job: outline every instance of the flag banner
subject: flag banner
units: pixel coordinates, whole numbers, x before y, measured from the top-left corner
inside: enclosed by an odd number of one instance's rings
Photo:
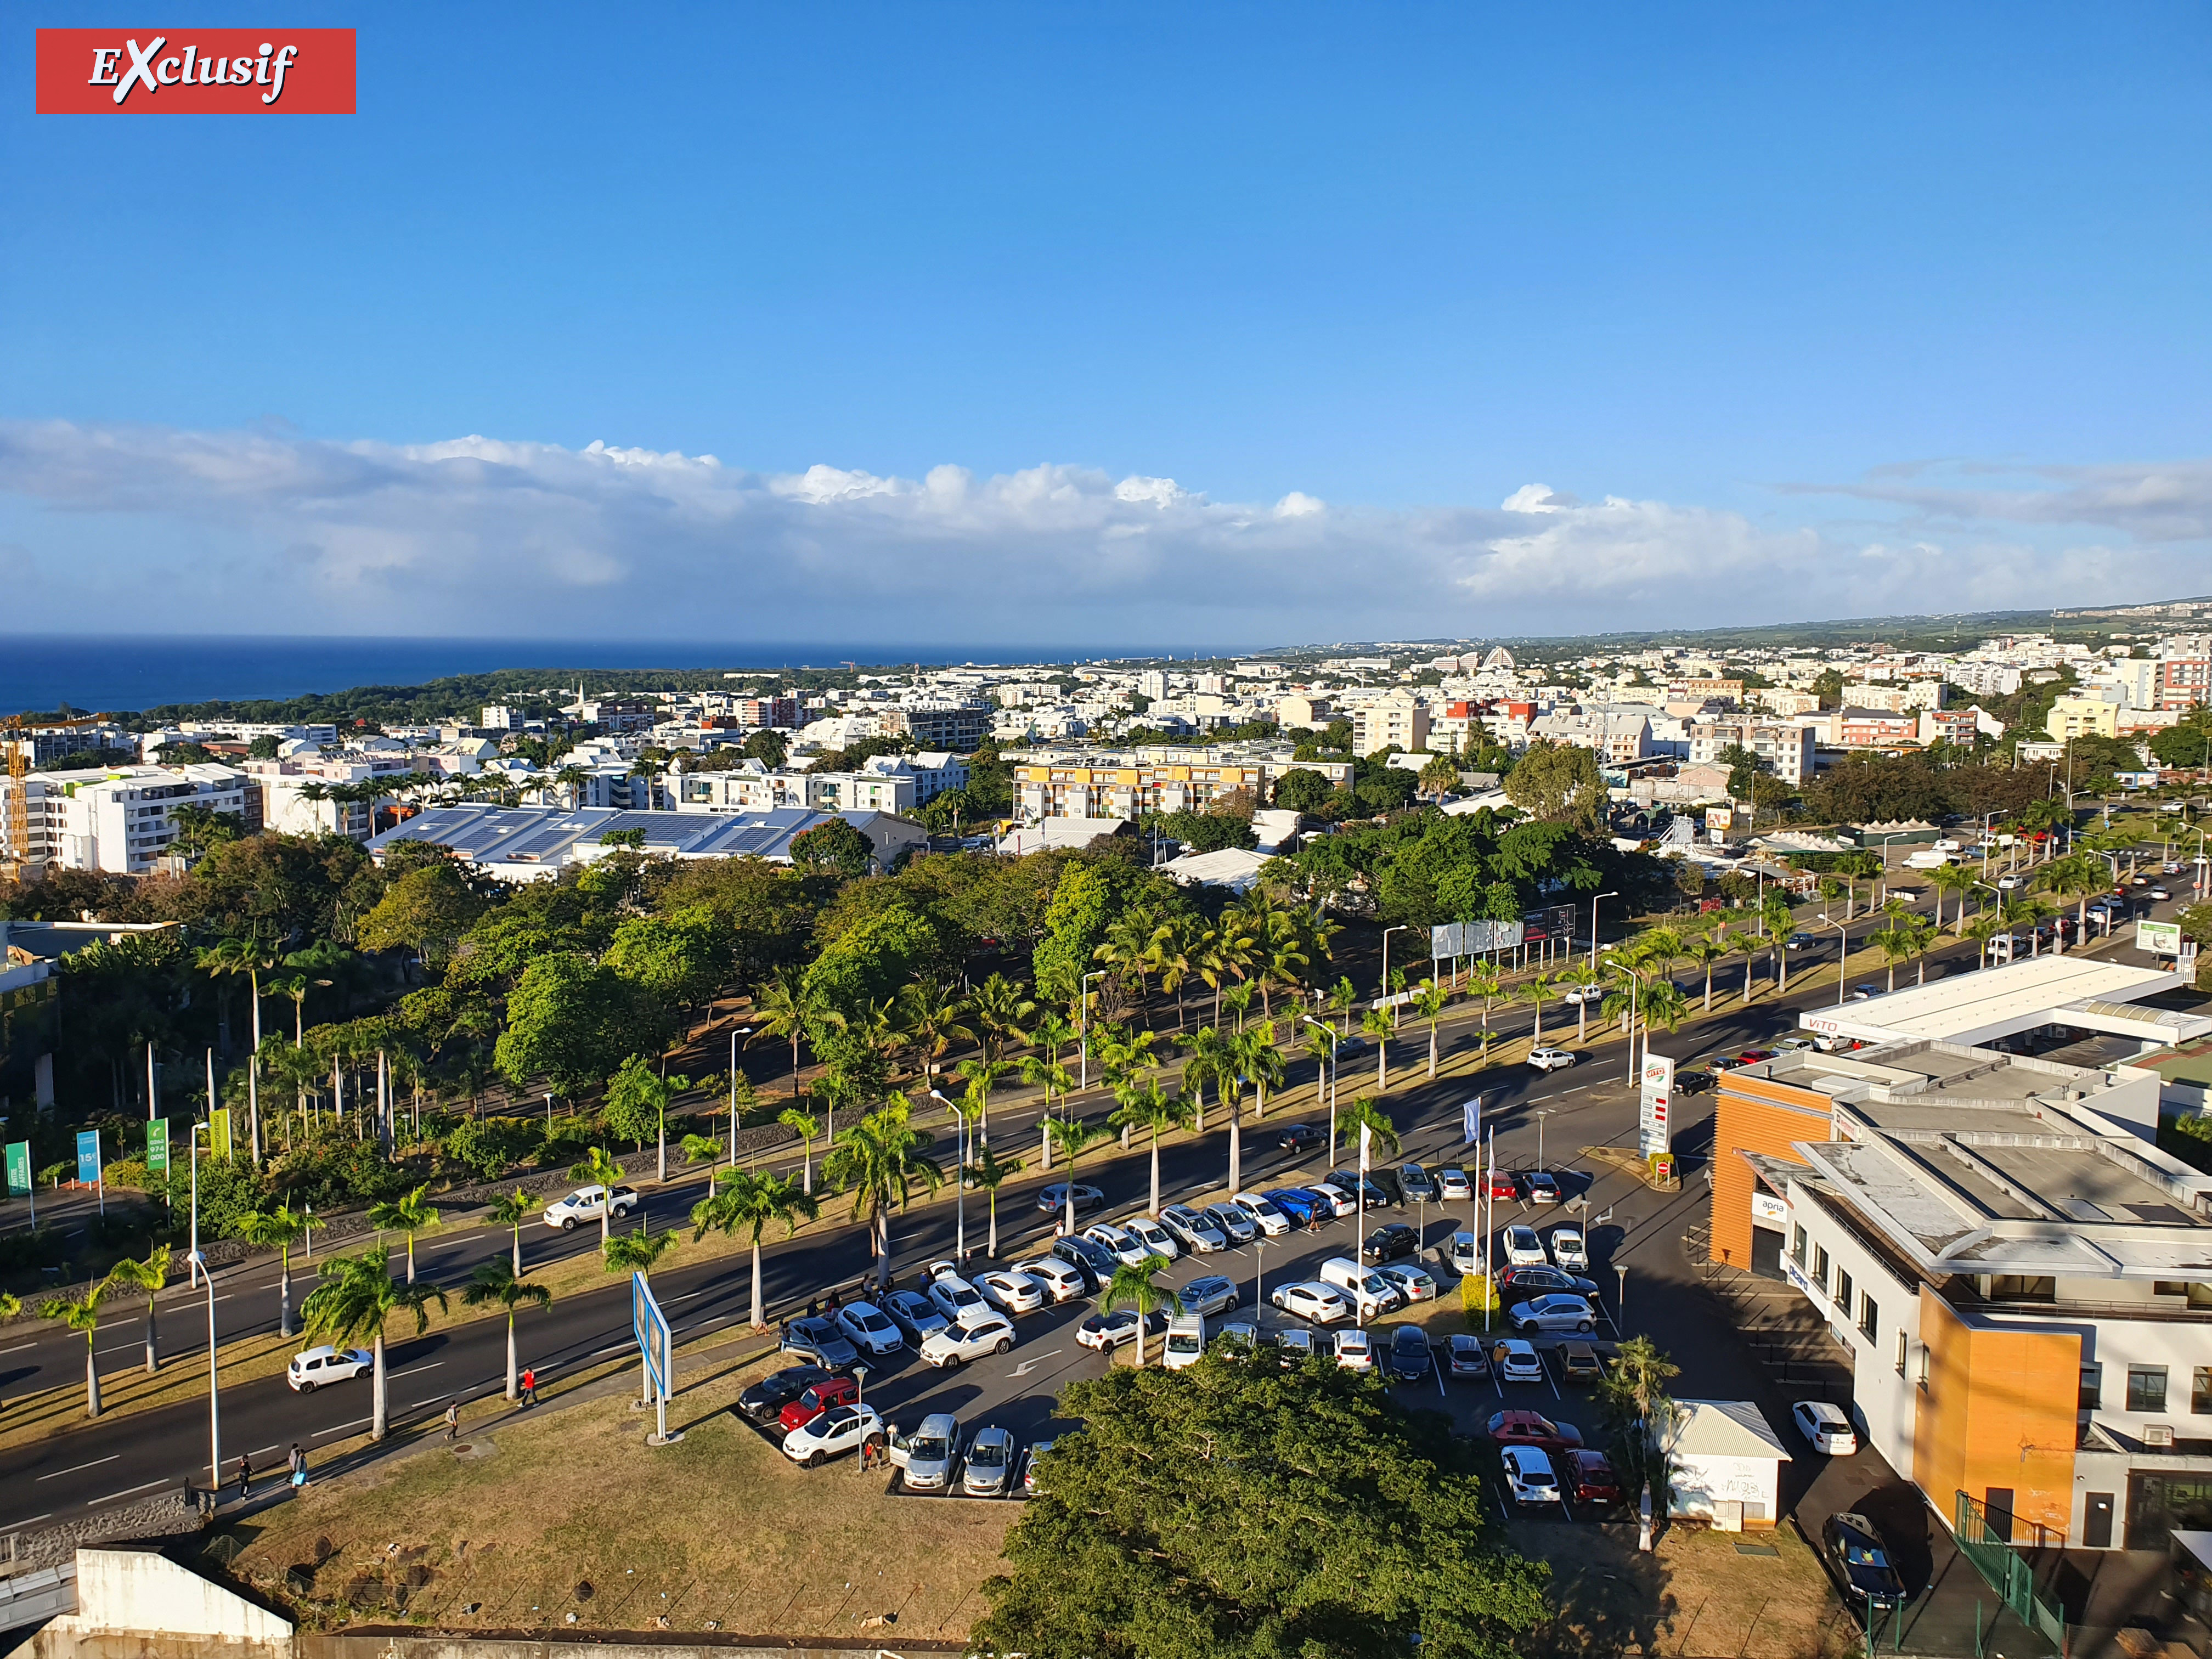
[[[1371,1142],[1371,1128],[1364,1123],[1360,1131],[1359,1151],[1359,1170],[1363,1176],[1368,1173],[1370,1168]]]
[[[7,1144],[5,1150],[5,1176],[7,1197],[11,1198],[28,1196],[33,1193],[33,1184],[29,1141],[24,1140]]]
[[[210,1147],[211,1158],[227,1158],[233,1154],[233,1140],[230,1108],[220,1108],[211,1113],[210,1120]]]
[[[166,1118],[156,1118],[148,1121],[146,1164],[149,1172],[160,1173],[167,1171],[169,1165],[168,1127]]]
[[[1483,1097],[1476,1097],[1463,1103],[1462,1111],[1463,1133],[1463,1145],[1476,1145],[1480,1140]]]
[[[96,1130],[80,1131],[76,1136],[76,1179],[83,1184],[96,1185],[100,1182],[102,1164],[100,1153],[100,1132]]]

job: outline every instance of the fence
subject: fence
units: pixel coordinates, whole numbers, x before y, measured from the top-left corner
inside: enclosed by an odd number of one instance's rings
[[[1959,1550],[2004,1603],[2026,1626],[2051,1640],[2061,1654],[2066,1652],[2066,1626],[2062,1611],[2037,1594],[2030,1565],[1990,1526],[1984,1505],[1962,1491],[1957,1491],[1955,1537]]]

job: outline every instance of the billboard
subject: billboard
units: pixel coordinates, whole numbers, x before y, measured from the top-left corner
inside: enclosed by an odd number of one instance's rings
[[[210,1157],[226,1159],[233,1154],[233,1140],[230,1108],[215,1109],[209,1119]]]
[[[168,1127],[165,1117],[149,1120],[147,1133],[146,1165],[150,1173],[164,1173],[169,1169]]]
[[[76,1181],[86,1185],[97,1185],[100,1183],[102,1165],[99,1130],[79,1131],[76,1139]]]
[[[633,1273],[633,1327],[651,1383],[659,1401],[665,1403],[671,1397],[672,1338],[669,1324],[653,1296],[644,1272]]]
[[[2136,942],[2136,948],[2166,956],[2179,956],[2181,951],[2182,939],[2179,923],[2173,921],[2156,921],[2145,920],[2137,921]]]
[[[1577,907],[1569,904],[1546,908],[1524,913],[1522,923],[1522,942],[1533,944],[1554,940],[1572,940]]]
[[[1671,1149],[1671,1099],[1674,1091],[1675,1061],[1672,1057],[1647,1053],[1640,1072],[1639,1152],[1645,1157],[1668,1153]]]
[[[6,1194],[9,1199],[32,1195],[33,1187],[29,1141],[23,1140],[6,1144],[4,1157]]]
[[[1436,925],[1430,929],[1432,960],[1437,960],[1515,948],[1523,942],[1523,923],[1518,922],[1477,921]]]

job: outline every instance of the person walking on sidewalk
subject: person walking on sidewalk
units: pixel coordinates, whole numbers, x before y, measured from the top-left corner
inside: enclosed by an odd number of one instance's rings
[[[534,1407],[537,1402],[536,1395],[537,1385],[536,1375],[533,1368],[526,1367],[521,1373],[520,1380],[521,1406],[525,1407]]]
[[[290,1483],[295,1490],[304,1488],[307,1484],[307,1457],[303,1449],[298,1443],[294,1443],[290,1449],[288,1462]]]
[[[241,1454],[237,1465],[238,1496],[242,1500],[250,1496],[252,1472],[250,1458]]]
[[[449,1443],[456,1440],[458,1436],[459,1403],[457,1398],[450,1401],[444,1414],[444,1421],[446,1427],[446,1439]]]

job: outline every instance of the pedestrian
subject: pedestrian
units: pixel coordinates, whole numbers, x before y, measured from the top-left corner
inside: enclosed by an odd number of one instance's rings
[[[828,1292],[828,1312],[834,1316],[838,1310],[841,1305],[840,1293],[834,1287]]]
[[[304,1488],[307,1484],[307,1456],[302,1447],[297,1443],[294,1443],[290,1449],[288,1461],[290,1483],[295,1490]]]
[[[537,1403],[536,1395],[537,1382],[534,1368],[526,1367],[522,1371],[520,1379],[521,1405],[526,1407],[533,1407]]]
[[[458,1436],[459,1406],[458,1399],[450,1401],[444,1414],[444,1420],[446,1426],[446,1438],[448,1443],[455,1441]]]
[[[238,1464],[239,1498],[242,1500],[250,1496],[252,1469],[249,1457],[241,1454]]]
[[[807,1307],[806,1317],[811,1320],[817,1318],[819,1312],[820,1302],[818,1297],[811,1297]]]

